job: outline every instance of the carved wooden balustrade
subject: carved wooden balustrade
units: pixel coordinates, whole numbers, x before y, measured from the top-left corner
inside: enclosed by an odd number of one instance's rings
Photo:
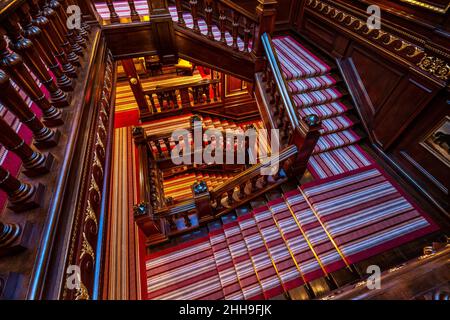
[[[303,118],[299,118],[291,93],[288,89],[287,82],[281,70],[280,64],[269,34],[264,33],[262,37],[262,42],[264,46],[266,57],[266,65],[264,71],[256,74],[256,88],[255,93],[261,115],[267,129],[278,129],[280,145],[285,146],[293,144],[297,146],[298,150],[298,157],[294,164],[294,169],[299,177],[303,176],[308,161],[320,136],[319,131],[321,127],[319,118],[315,115],[308,115]]]
[[[77,76],[89,37],[90,27],[83,23],[78,28],[70,29],[66,23],[67,19],[66,6],[78,3],[74,1],[56,1],[29,0],[25,1],[6,1],[0,5],[0,112],[0,147],[1,151],[15,154],[23,164],[22,174],[30,178],[26,183],[17,179],[18,172],[9,172],[13,170],[0,165],[0,189],[7,194],[9,202],[7,208],[15,212],[21,212],[41,207],[46,185],[32,180],[52,172],[56,161],[52,149],[57,148],[61,136],[60,127],[66,124],[63,109],[70,105],[74,88],[73,81]],[[11,236],[15,233],[17,237],[25,230],[24,226],[2,223],[0,230],[0,254],[4,255],[15,250]],[[31,143],[18,134],[20,126],[26,126],[32,133]],[[11,117],[17,119],[11,122]],[[5,157],[11,156],[6,153]],[[19,126],[15,125],[19,121]]]
[[[293,145],[284,149],[278,154],[267,157],[259,163],[251,166],[223,184],[209,191],[205,182],[200,181],[192,186],[192,193],[193,199],[187,200],[177,203],[165,202],[162,207],[152,208],[149,199],[151,194],[147,193],[147,201],[143,200],[135,208],[135,217],[138,224],[146,236],[146,245],[153,245],[163,242],[174,236],[191,231],[229,212],[287,181],[288,175],[291,171],[291,167],[297,156],[297,147]]]
[[[206,79],[187,84],[166,87],[162,86],[156,87],[155,89],[143,91],[146,98],[146,104],[144,108],[140,108],[140,118],[147,121],[151,119],[177,114],[183,114],[192,112],[194,108],[201,106],[214,104],[221,102],[219,84],[220,86],[220,79],[216,78],[214,79]]]

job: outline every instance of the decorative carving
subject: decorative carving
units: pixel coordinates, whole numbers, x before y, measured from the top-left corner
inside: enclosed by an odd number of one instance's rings
[[[88,291],[85,285],[81,282],[80,281],[80,286],[77,290],[77,292],[75,296],[75,300],[89,300],[90,298]]]
[[[408,34],[400,30],[394,30],[420,44],[416,45],[398,37],[384,30],[368,29],[366,22],[351,15],[339,9],[319,0],[307,0],[306,5],[320,14],[326,16],[335,21],[342,26],[355,32],[361,34],[368,40],[374,41],[386,49],[396,53],[403,58],[408,60],[413,64],[419,66],[421,70],[425,71],[438,78],[444,80],[448,80],[450,71],[450,65],[441,59],[429,56],[425,52],[425,47],[430,51],[437,52],[443,56],[447,57],[447,54],[434,48],[427,47],[423,40]],[[434,7],[415,0],[401,0],[403,1],[430,8],[433,7],[436,11],[441,8]]]
[[[438,58],[425,55],[422,59],[418,64],[419,67],[423,70],[430,73],[439,78],[445,81],[449,79],[450,75],[450,65],[441,59]]]
[[[80,261],[85,255],[89,255],[92,259],[93,262],[95,259],[95,255],[92,247],[87,239],[87,238],[84,232],[83,233],[83,239],[81,252],[80,257]]]

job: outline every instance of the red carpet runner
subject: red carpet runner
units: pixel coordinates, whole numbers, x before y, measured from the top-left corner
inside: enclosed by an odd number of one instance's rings
[[[148,299],[267,299],[322,276],[432,232],[438,228],[381,169],[373,164],[364,168],[310,183],[285,194],[283,199],[276,200],[246,216],[239,217],[237,221],[224,225],[222,229],[211,233],[208,237],[190,242],[147,256],[146,263]]]

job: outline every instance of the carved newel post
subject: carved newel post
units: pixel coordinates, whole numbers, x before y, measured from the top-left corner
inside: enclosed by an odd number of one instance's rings
[[[199,223],[205,223],[210,221],[214,218],[209,191],[207,185],[204,181],[202,181],[193,184],[192,188],[192,192],[196,207],[197,210]]]

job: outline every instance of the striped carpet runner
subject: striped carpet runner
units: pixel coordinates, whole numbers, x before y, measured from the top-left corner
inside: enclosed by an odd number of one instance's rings
[[[356,144],[362,139],[353,129],[356,122],[346,115],[351,108],[341,101],[343,94],[336,86],[340,77],[330,73],[332,69],[329,65],[316,56],[290,36],[280,36],[273,39],[282,70],[288,82],[288,86],[301,117],[311,114],[316,114],[322,121],[321,136],[319,140],[308,165],[308,169],[315,178],[320,179],[362,168],[375,162]]]
[[[397,246],[439,229],[377,165],[369,166],[329,178],[311,182],[285,194],[283,198],[269,202],[267,206],[255,210],[250,214],[241,217],[210,233],[207,237],[179,245],[147,256],[146,261],[148,299],[269,299],[303,284]]]

